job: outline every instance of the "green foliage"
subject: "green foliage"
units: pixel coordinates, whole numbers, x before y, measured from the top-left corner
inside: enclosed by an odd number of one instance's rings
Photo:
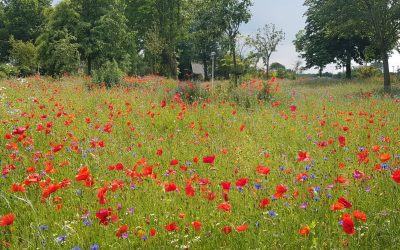
[[[358,67],[353,70],[354,75],[356,78],[365,79],[369,78],[374,77],[382,76],[382,71],[379,69],[373,66],[361,66],[363,67]]]
[[[6,78],[13,78],[17,77],[20,73],[19,69],[11,64],[0,64],[0,77],[1,79]]]
[[[232,56],[233,62],[233,71],[232,71],[234,78],[234,86],[238,86],[238,73],[236,53],[236,38],[240,33],[239,28],[242,23],[246,23],[250,20],[251,16],[250,9],[249,9],[252,5],[252,0],[221,0],[217,13],[220,19],[223,20],[223,29],[227,36],[230,52]]]
[[[36,68],[37,68],[37,50],[35,46],[32,42],[24,42],[20,40],[15,40],[13,36],[11,36],[9,41],[11,49],[10,50],[10,59],[11,63],[19,68],[21,72],[24,76],[29,75],[34,73]]]
[[[108,88],[110,88],[121,83],[124,72],[119,68],[118,64],[114,59],[113,61],[109,61],[105,62],[103,66],[93,72],[93,82],[96,84],[103,84]]]
[[[131,63],[130,59],[135,52],[136,54],[134,43],[135,39],[133,33],[129,32],[127,25],[126,26],[127,20],[123,14],[124,8],[125,7],[117,5],[98,20],[91,31],[94,40],[93,53],[96,57],[94,60],[96,68],[102,65],[107,61],[111,61],[115,60],[119,62],[120,68],[124,70],[125,72],[129,70]]]
[[[245,65],[243,61],[239,58],[237,58],[236,65],[236,71],[234,62],[233,57],[231,54],[227,54],[220,60],[219,65],[220,65],[217,70],[218,75],[223,76],[227,78],[229,78],[230,74],[234,74],[238,75],[238,76],[243,74],[245,69]]]
[[[202,88],[199,83],[195,83],[192,82],[188,83],[183,83],[179,84],[176,88],[175,93],[176,94],[186,102],[190,104],[196,101],[203,101],[208,99],[209,95],[206,89]]]
[[[278,30],[274,24],[266,24],[262,29],[258,29],[257,34],[253,37],[249,37],[248,44],[252,46],[254,50],[253,54],[257,58],[257,62],[261,58],[267,72],[266,75],[269,76],[269,72],[270,68],[269,67],[271,54],[276,51],[276,48],[279,43],[284,40],[285,34],[282,30]]]
[[[277,62],[275,62],[270,65],[270,70],[286,70],[286,67],[283,65]]]
[[[77,73],[80,66],[80,60],[79,45],[76,41],[76,38],[69,34],[65,31],[56,31],[53,33],[47,33],[46,36],[42,36],[39,40],[39,46],[38,44],[40,59],[40,64],[44,72],[53,76],[61,76],[65,74],[72,74]]]
[[[0,13],[1,21],[2,25],[0,25],[0,39],[2,43],[0,47],[0,53],[3,61],[6,61],[9,54],[10,44],[7,42],[12,35],[16,40],[29,41],[35,42],[35,41],[42,31],[43,26],[45,22],[45,13],[51,5],[51,0],[9,0],[7,1],[2,1],[2,7]]]

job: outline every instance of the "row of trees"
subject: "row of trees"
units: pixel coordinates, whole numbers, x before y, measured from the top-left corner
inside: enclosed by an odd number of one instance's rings
[[[29,72],[38,72],[56,76],[81,70],[90,75],[104,69],[117,68],[124,73],[133,75],[156,73],[172,78],[182,77],[191,72],[191,61],[200,61],[204,66],[206,79],[208,79],[212,52],[216,52],[216,58],[220,75],[231,76],[236,86],[243,68],[241,64],[246,63],[256,69],[258,62],[262,60],[268,72],[271,54],[275,51],[277,46],[284,38],[284,33],[273,25],[267,25],[255,35],[246,38],[242,44],[238,43],[240,25],[248,22],[251,17],[250,10],[252,0],[63,0],[53,7],[50,0],[2,0],[0,4],[0,61],[11,62]],[[252,49],[250,54],[238,53],[240,45],[245,45]]]
[[[306,68],[318,67],[321,74],[324,67],[330,63],[335,63],[346,68],[346,77],[351,79],[352,61],[361,64],[365,62],[378,61],[382,61],[384,74],[384,87],[386,91],[390,91],[391,86],[388,60],[390,55],[394,49],[399,48],[400,30],[400,1],[396,0],[355,0],[351,1],[343,0],[306,0],[304,4],[308,9],[305,14],[306,18],[306,27],[297,34],[294,42],[296,49],[306,61]]]

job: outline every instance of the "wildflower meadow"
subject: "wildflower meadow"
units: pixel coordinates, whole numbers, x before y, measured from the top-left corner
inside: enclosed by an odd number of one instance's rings
[[[308,84],[306,80],[252,80],[241,84],[234,99],[223,82],[214,85],[203,83],[192,98],[177,89],[194,88],[193,84],[150,76],[145,78],[128,78],[125,86],[108,89],[90,85],[90,80],[70,77],[59,80],[36,77],[19,80],[3,80],[0,84],[0,165],[2,170],[0,182],[0,248],[17,249],[313,249],[395,249],[399,246],[400,180],[400,98],[377,92],[379,81],[339,83]],[[267,89],[269,98],[260,101],[256,94]]]

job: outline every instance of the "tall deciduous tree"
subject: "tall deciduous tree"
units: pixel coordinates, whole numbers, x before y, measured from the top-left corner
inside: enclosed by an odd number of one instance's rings
[[[249,37],[249,43],[255,50],[254,54],[257,58],[261,58],[265,67],[266,67],[267,79],[269,76],[269,68],[270,58],[273,52],[275,52],[277,46],[280,42],[284,40],[285,36],[284,31],[276,29],[275,24],[266,24],[262,29],[258,29],[257,34],[253,37]]]
[[[51,5],[51,0],[3,0],[1,4],[1,18],[0,33],[1,49],[0,54],[2,60],[7,60],[9,55],[8,51],[10,47],[8,42],[11,35],[17,40],[34,42],[41,33],[45,22],[45,12]]]
[[[218,52],[218,44],[221,39],[224,32],[224,24],[223,20],[218,14],[218,1],[212,0],[195,0],[192,2],[193,18],[190,27],[191,42],[193,42],[194,58],[199,60],[203,63],[205,72],[205,79],[208,79],[208,67],[212,52]]]
[[[371,45],[370,47],[372,51],[376,51],[379,57],[383,61],[384,81],[384,88],[388,93],[391,89],[389,62],[388,63],[389,55],[393,49],[395,49],[400,37],[400,1],[396,0],[355,0],[354,3],[356,6],[358,11],[358,15],[354,15],[359,21],[359,28],[364,30],[371,41]]]
[[[365,58],[364,52],[369,43],[369,39],[365,36],[363,31],[357,27],[357,20],[351,17],[357,10],[354,5],[345,0],[306,0],[305,4],[308,8],[305,14],[307,18],[306,23],[305,32],[300,34],[294,42],[297,50],[307,62],[306,67],[309,68],[315,66],[319,67],[320,69],[329,63],[338,63],[340,66],[345,65],[347,78],[351,78],[351,66],[352,60],[361,64]]]
[[[252,0],[221,0],[219,4],[219,10],[218,14],[221,19],[224,20],[224,28],[225,32],[229,39],[230,51],[232,55],[233,59],[234,71],[233,73],[234,77],[234,85],[237,86],[238,84],[237,59],[236,61],[236,37],[240,34],[239,29],[240,25],[249,21],[251,17],[250,9],[249,9],[252,4]]]

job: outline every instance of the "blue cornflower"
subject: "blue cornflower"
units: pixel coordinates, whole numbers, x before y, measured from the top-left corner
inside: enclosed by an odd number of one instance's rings
[[[60,236],[56,238],[56,242],[61,243],[65,241],[67,236]]]
[[[40,227],[39,225],[39,230],[43,230],[41,231],[45,230],[48,230],[49,227],[46,225],[41,225]]]
[[[256,185],[255,183],[255,187],[257,190],[261,189],[262,185],[258,183]]]
[[[271,210],[271,211],[268,212],[269,216],[273,218],[275,218],[277,216],[276,212]]]
[[[93,244],[90,248],[90,250],[98,250],[100,248],[98,244]]]
[[[84,225],[89,226],[93,225],[92,224],[92,222],[88,220],[84,220],[83,224],[84,222]]]

